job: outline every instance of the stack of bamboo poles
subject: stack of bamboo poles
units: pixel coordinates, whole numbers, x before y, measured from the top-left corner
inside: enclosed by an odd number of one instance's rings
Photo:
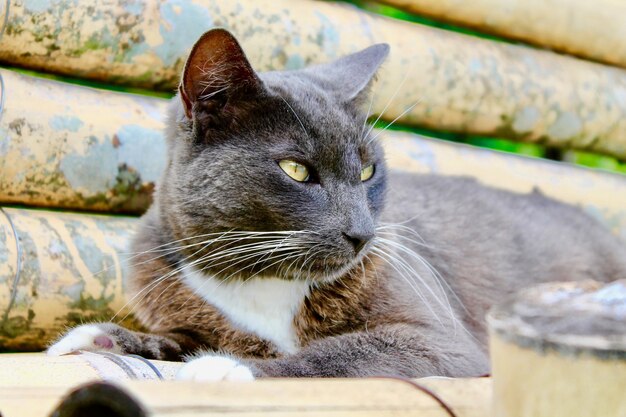
[[[276,0],[126,2],[119,0],[96,5],[66,1],[12,2],[4,10],[0,61],[6,64],[118,84],[173,91],[188,49],[203,30],[222,25],[236,33],[254,66],[260,70],[295,68],[329,60],[377,42],[388,42],[393,49],[374,89],[373,111],[386,119],[435,129],[489,134],[626,156],[626,70],[525,47],[495,42],[376,16],[336,3]],[[135,215],[145,211],[166,159],[163,130],[166,102],[162,99],[80,87],[1,70],[3,103],[0,118],[0,204]],[[4,208],[0,220],[0,350],[39,350],[66,324],[128,314],[123,289],[129,262],[128,241],[136,222],[134,217],[63,213]],[[626,182],[619,176],[444,143],[402,133],[382,132],[381,136],[392,167],[411,171],[473,176],[489,185],[526,193],[536,186],[546,194],[582,207],[626,238]],[[407,1],[408,10],[439,9],[431,2]],[[497,12],[486,6],[476,8],[490,15]],[[554,14],[544,13],[542,19],[555,19]],[[606,7],[620,8],[606,0]]]

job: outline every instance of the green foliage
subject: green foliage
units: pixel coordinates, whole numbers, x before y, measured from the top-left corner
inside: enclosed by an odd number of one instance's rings
[[[576,164],[588,167],[606,170],[619,173],[626,174],[626,162],[621,162],[615,158],[611,157],[587,152],[577,151],[572,151],[568,153],[568,160]]]

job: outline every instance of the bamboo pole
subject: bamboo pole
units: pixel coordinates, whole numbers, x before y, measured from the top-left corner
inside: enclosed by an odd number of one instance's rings
[[[494,417],[576,417],[591,416],[618,417],[626,415],[626,325],[623,320],[626,309],[626,279],[605,285],[595,282],[546,284],[526,291],[491,311],[488,318],[490,330],[490,349],[494,382]]]
[[[162,133],[166,101],[121,93],[115,93],[70,85],[2,70],[0,74],[5,82],[5,96],[4,111],[0,120],[0,202],[89,210],[138,213],[144,210],[150,204],[155,183],[165,166],[166,151]]]
[[[448,412],[430,395],[401,380],[388,378],[338,379],[265,379],[252,382],[191,383],[187,382],[132,380],[122,378],[113,380],[117,386],[127,391],[152,416],[226,415],[231,416],[257,416],[282,415],[315,416],[322,415],[347,417],[358,416],[402,416],[449,417]],[[66,393],[76,385],[104,378],[109,380],[109,370],[96,370],[84,354],[52,358],[39,354],[0,355],[0,411],[4,417],[44,417],[57,407]],[[413,381],[430,390],[451,408],[457,417],[485,417],[489,415],[491,395],[491,382],[488,378],[474,379],[423,378]],[[170,377],[183,363],[149,361]],[[122,358],[127,361],[135,359]],[[38,401],[27,401],[34,398]]]
[[[626,4],[620,0],[596,0],[591,2],[582,0],[528,0],[524,1],[508,0],[475,0],[470,2],[454,0],[382,0],[382,2],[406,11],[444,21],[471,27],[481,31],[491,33],[593,60],[619,66],[626,67],[626,26],[623,18],[626,14]]]
[[[165,146],[162,132],[164,127],[163,118],[167,104],[166,100],[95,90],[21,75],[5,70],[1,72],[8,84],[5,111],[0,123],[0,202],[83,210],[121,211],[141,213],[149,206],[154,181],[158,178],[165,163]],[[388,131],[380,133],[391,167],[418,172],[430,172],[445,175],[470,175],[489,185],[519,192],[528,192],[537,186],[546,194],[563,201],[580,205],[626,239],[626,181],[624,177],[580,168],[427,139],[416,135]],[[65,105],[57,106],[60,98]]]
[[[0,308],[3,315],[0,331],[0,350],[16,350],[27,351],[42,349],[66,325],[94,319],[107,320],[126,303],[122,292],[127,262],[132,262],[132,255],[128,253],[128,241],[135,227],[136,219],[4,208],[8,218],[0,212],[0,284]],[[626,181],[621,176],[575,168],[570,166],[436,141],[399,133],[385,133],[384,142],[390,166],[417,173],[437,173],[447,175],[472,175],[487,185],[526,193],[537,187],[546,194],[562,201],[578,205],[626,240]],[[18,286],[13,285],[19,269]],[[15,234],[19,237],[20,247],[16,245]]]
[[[450,176],[468,176],[476,178],[482,184],[519,193],[529,193],[536,189],[548,196],[560,201],[578,206],[626,241],[626,178],[622,175],[582,168],[562,163],[527,157],[426,138],[422,136],[398,132],[386,132],[381,135],[389,166],[396,169],[421,173],[433,173]]]
[[[237,35],[258,70],[288,69],[328,60],[378,42],[388,42],[393,50],[382,70],[373,105],[374,113],[383,113],[386,119],[394,119],[419,100],[417,105],[400,118],[400,122],[441,130],[506,137],[560,147],[590,150],[626,159],[626,71],[530,48],[478,39],[454,33],[374,16],[344,5],[325,2],[278,0],[250,0],[220,1],[204,0],[126,3],[121,0],[98,4],[96,13],[91,3],[43,0],[35,3],[13,3],[0,49],[0,62],[83,77],[171,90],[175,87],[187,50],[202,32],[214,26],[225,26]]]
[[[118,310],[122,319],[129,311],[125,307],[124,283],[127,273],[128,249],[127,245],[136,223],[135,219],[4,208],[0,214],[0,351],[40,351],[66,327],[90,321],[109,320]],[[126,320],[127,325],[132,326],[132,321]]]

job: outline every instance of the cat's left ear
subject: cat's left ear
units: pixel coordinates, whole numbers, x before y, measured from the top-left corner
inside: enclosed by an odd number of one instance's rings
[[[388,44],[376,44],[356,53],[345,56],[329,63],[311,67],[308,70],[312,72],[316,78],[320,79],[343,101],[355,103],[357,105],[361,105],[366,98],[369,92],[369,85],[373,80],[377,71],[388,55],[390,48]]]
[[[232,109],[236,107],[236,101],[242,98],[253,96],[262,90],[262,83],[252,68],[236,38],[225,29],[218,28],[210,30],[202,35],[193,47],[186,62],[181,83],[179,87],[180,97],[187,117],[191,120],[196,116],[204,119],[207,115],[219,117],[229,112],[227,106]]]

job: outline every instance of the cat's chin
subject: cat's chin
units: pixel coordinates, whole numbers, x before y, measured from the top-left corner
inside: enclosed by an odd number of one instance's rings
[[[287,276],[286,279],[297,281],[298,280],[307,280],[316,284],[327,284],[332,283],[343,277],[352,270],[359,267],[361,258],[351,261],[353,262],[335,263],[321,263],[317,265],[313,264],[306,274],[299,274],[296,272]]]

